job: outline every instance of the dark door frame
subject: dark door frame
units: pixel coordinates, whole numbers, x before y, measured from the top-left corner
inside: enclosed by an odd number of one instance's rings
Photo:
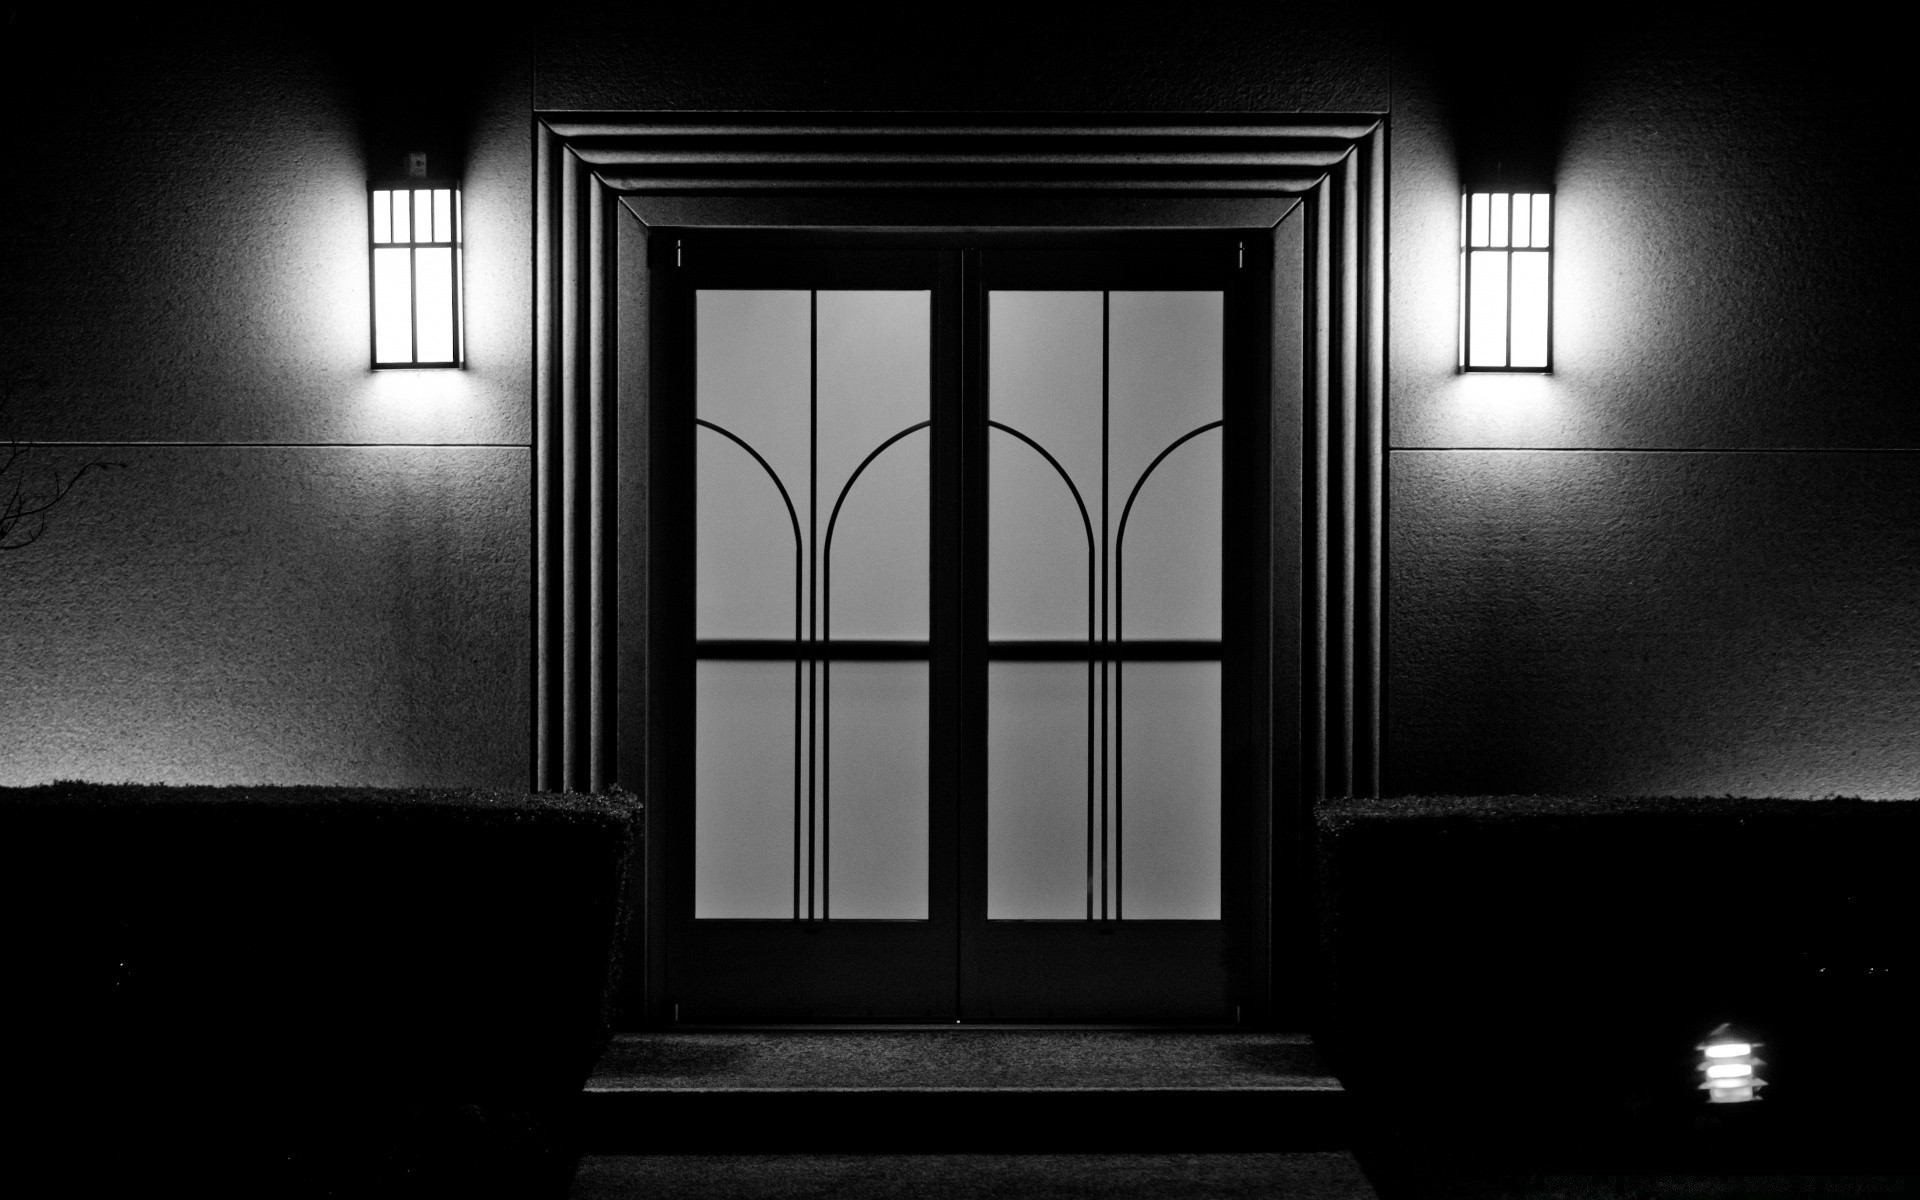
[[[1314,799],[1376,792],[1381,751],[1385,389],[1385,126],[1380,114],[1272,115],[536,113],[534,569],[532,771],[535,789],[648,791],[647,698],[647,451],[648,346],[620,329],[646,329],[647,274],[654,228],[1270,230],[1273,248],[1273,596],[1298,595],[1298,606],[1276,603],[1269,677],[1274,736],[1268,765],[1274,903],[1264,932],[1268,963],[1306,964],[1310,945],[1309,820]],[[659,987],[632,963],[616,1017],[630,1026],[658,1018]],[[1298,1023],[1305,990],[1273,987],[1269,966],[1250,1019]]]

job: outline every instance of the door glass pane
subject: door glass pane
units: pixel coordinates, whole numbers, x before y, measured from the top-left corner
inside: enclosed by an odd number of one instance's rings
[[[828,891],[822,902],[829,917],[847,919],[925,919],[928,914],[928,770],[929,716],[927,664],[910,662],[838,662],[824,673],[821,704],[831,735],[826,773],[831,785],[822,798],[827,815]]]
[[[924,643],[929,636],[930,292],[705,289],[696,292],[696,652],[728,655],[700,664],[696,917],[926,918],[928,672],[924,662],[834,662],[834,642],[855,639]]]
[[[989,293],[989,468],[992,476],[989,497],[988,633],[994,639],[1083,639],[1088,637],[1089,527],[1097,545],[1100,525],[1102,377],[1102,295],[1098,292],[994,292]]]
[[[1088,669],[1085,663],[994,662],[988,666],[988,919],[1071,919],[1087,917],[1089,877],[1089,696]]]
[[[700,291],[696,294],[696,396],[701,427],[696,432],[696,628],[700,638],[793,638],[798,615],[796,589],[804,587],[810,430],[810,305],[807,291]]]
[[[1002,292],[989,293],[988,592],[989,669],[988,912],[991,919],[1219,919],[1219,644],[1221,629],[1224,295],[1218,292]],[[1067,643],[1045,648],[1049,662],[1004,661],[1022,641]],[[1135,655],[1164,658],[1170,650],[1183,661],[1128,661]],[[1144,649],[1142,641],[1186,643]]]
[[[925,640],[928,635],[930,438],[923,425],[930,416],[930,294],[925,292],[819,292],[818,296],[819,428],[817,513],[821,532],[822,632],[837,638]]]
[[[1220,918],[1220,665],[1216,662],[1138,662],[1125,664],[1115,684],[1115,703],[1120,712],[1119,769],[1114,779],[1122,836],[1119,849],[1120,915],[1128,919],[1212,920]]]
[[[1212,424],[1221,420],[1223,387],[1223,296],[1217,292],[1113,292],[1110,301],[1110,510],[1115,559],[1110,597],[1116,638],[1217,640],[1220,636],[1221,587],[1221,429]]]
[[[790,662],[705,662],[697,664],[695,708],[695,916],[701,918],[791,918],[796,905],[794,859],[796,818],[795,669]]]

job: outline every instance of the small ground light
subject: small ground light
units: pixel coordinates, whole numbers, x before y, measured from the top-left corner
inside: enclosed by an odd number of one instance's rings
[[[464,365],[463,238],[460,182],[429,177],[424,153],[410,156],[408,179],[370,184],[369,203],[372,363],[375,368],[452,368]]]
[[[1552,197],[1547,193],[1472,192],[1462,195],[1460,241],[1459,366],[1467,371],[1547,372],[1551,369],[1552,313]]]
[[[1753,1053],[1759,1044],[1731,1031],[1729,1025],[1722,1023],[1695,1047],[1702,1052],[1702,1059],[1697,1068],[1706,1076],[1699,1089],[1707,1091],[1709,1103],[1740,1103],[1759,1099],[1757,1091],[1767,1083],[1756,1075],[1756,1070],[1764,1062]]]

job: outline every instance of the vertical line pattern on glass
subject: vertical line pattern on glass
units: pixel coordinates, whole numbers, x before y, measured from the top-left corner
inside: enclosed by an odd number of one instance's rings
[[[460,367],[464,365],[463,234],[459,183],[429,183],[414,187],[376,187],[369,190],[369,257],[371,362],[376,369]]]
[[[1100,636],[1103,643],[1108,641],[1109,604],[1111,423],[1111,292],[1101,291],[1101,445]],[[1109,864],[1107,848],[1111,843],[1109,813],[1109,781],[1114,772],[1109,752],[1110,727],[1109,723],[1110,665],[1104,657],[1099,660],[1100,682],[1100,757],[1102,768],[1100,775],[1100,918],[1105,919],[1109,912]]]
[[[895,673],[929,659],[924,584],[927,529],[914,503],[926,504],[926,471],[885,452],[929,426],[928,293],[700,290],[696,321],[701,360],[694,424],[717,435],[699,451],[697,604],[698,726],[719,741],[717,757],[696,748],[696,916],[707,918],[925,918],[925,881],[899,871],[887,855],[924,857],[924,809],[925,746],[925,742],[924,679]],[[791,769],[787,843],[773,859],[765,822],[770,812],[765,684],[740,686],[738,673],[792,662],[790,713]],[[792,551],[791,614],[767,606],[776,582],[770,566],[762,476],[785,508]],[[835,736],[853,744],[840,783],[851,783],[850,828],[860,831],[839,882],[852,885],[850,898],[835,899]],[[854,573],[852,639],[835,642],[833,605],[836,546]],[[832,719],[834,659],[860,659],[849,677],[851,716],[838,731]],[[705,448],[730,444],[745,455],[730,462]],[[768,873],[785,876],[778,894],[768,887]],[[875,813],[893,832],[870,833]],[[902,428],[890,425],[902,415],[920,417]],[[791,639],[776,631],[790,619]]]
[[[1463,194],[1461,203],[1458,365],[1464,371],[1547,372],[1552,365],[1552,197],[1545,193],[1474,192]]]
[[[1044,842],[1054,857],[1066,848],[1057,807],[1061,777],[1046,729],[1059,729],[1047,712],[1063,700],[1048,666],[1085,661],[1086,772],[1084,920],[1126,920],[1129,912],[1124,662],[1136,657],[1204,664],[1219,663],[1218,465],[1197,460],[1157,505],[1160,576],[1152,592],[1162,633],[1186,634],[1176,641],[1127,642],[1125,624],[1125,538],[1148,479],[1182,446],[1222,426],[1218,293],[994,293],[989,425],[1045,462],[1044,472],[1007,458],[992,466],[989,645],[990,696],[989,777],[989,919],[1070,918],[1060,886],[1040,877],[1057,870],[1037,848]],[[1086,544],[1086,627],[1083,641],[1059,641],[1062,593],[1030,578],[1057,573],[1067,527],[1047,524],[1055,477],[1075,504]],[[1210,546],[1198,547],[1206,569],[1169,577],[1168,529],[1176,541],[1197,529],[1211,529]],[[1196,904],[1156,899],[1146,919],[1173,914],[1217,916],[1217,877],[1212,896]],[[1095,547],[1092,515],[1073,476],[1098,472],[1101,488],[1099,549]],[[1194,798],[1151,795],[1147,828],[1165,830],[1167,809]],[[1098,344],[1091,339],[1091,310],[1075,316],[1075,304],[1098,297]],[[1159,713],[1172,695],[1163,674],[1149,683]],[[1075,378],[1073,360],[1098,353],[1100,371]],[[1128,337],[1116,340],[1115,311],[1123,299],[1130,314]],[[1201,755],[1217,760],[1217,733],[1199,736]],[[1199,825],[1217,821],[1217,785],[1198,804],[1214,808]],[[1212,416],[1178,433],[1167,422]],[[1152,790],[1166,791],[1166,773],[1150,771]],[[1116,388],[1128,388],[1126,412],[1116,412]],[[1129,358],[1128,375],[1115,376],[1117,355]],[[1165,847],[1148,843],[1140,852],[1151,859]],[[1212,324],[1195,317],[1212,303]],[[1013,421],[1032,422],[1041,437]],[[1196,373],[1196,357],[1213,361]],[[1218,720],[1203,714],[1196,729]]]
[[[817,519],[819,415],[818,390],[818,291],[809,293],[809,459],[808,482],[808,641],[817,639],[818,606]],[[809,867],[807,917],[815,918],[815,897],[820,873],[813,869],[817,853],[816,800],[819,782],[817,689],[819,661],[808,655],[808,737],[807,855]]]

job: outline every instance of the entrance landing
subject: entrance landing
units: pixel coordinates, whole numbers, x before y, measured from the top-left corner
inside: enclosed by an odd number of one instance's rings
[[[620,1035],[603,1056],[581,1097],[585,1151],[591,1154],[678,1153],[939,1153],[1262,1152],[1346,1149],[1347,1095],[1305,1036],[1271,1033],[958,1027],[950,1029],[893,1030],[673,1032]]]
[[[1341,1093],[1342,1089],[1305,1035],[1168,1031],[1021,1030],[960,1026],[951,1030],[658,1033],[617,1035],[587,1084],[588,1092],[879,1089],[920,1091],[1213,1090]]]

